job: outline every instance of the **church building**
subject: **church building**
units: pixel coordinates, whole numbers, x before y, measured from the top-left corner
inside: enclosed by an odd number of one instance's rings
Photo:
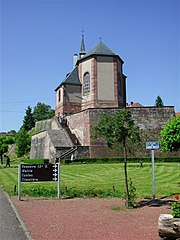
[[[58,118],[63,115],[68,115],[76,113],[86,109],[93,108],[109,108],[126,107],[126,77],[123,73],[123,61],[120,56],[116,54],[110,49],[101,41],[96,45],[93,49],[86,53],[85,48],[84,39],[84,35],[82,35],[82,39],[80,51],[79,58],[77,54],[74,54],[73,64],[73,68],[71,72],[67,74],[65,80],[55,89],[56,95],[56,103],[55,114]]]
[[[84,39],[84,35],[82,35],[80,50],[79,55],[74,54],[73,59],[73,68],[71,72],[67,74],[65,78],[55,90],[56,99],[55,110],[55,116],[51,119],[37,122],[35,127],[37,134],[33,135],[31,141],[31,147],[30,158],[46,158],[53,162],[66,156],[71,157],[73,153],[76,158],[83,157],[100,157],[115,156],[102,139],[92,140],[92,126],[97,125],[100,117],[104,114],[111,114],[120,109],[128,107],[132,114],[134,120],[141,130],[147,132],[149,137],[149,141],[154,140],[154,136],[158,136],[165,123],[175,116],[174,107],[170,106],[161,108],[149,107],[144,107],[139,104],[132,104],[126,107],[126,77],[123,72],[123,61],[120,56],[115,53],[101,41],[92,49],[86,53]]]

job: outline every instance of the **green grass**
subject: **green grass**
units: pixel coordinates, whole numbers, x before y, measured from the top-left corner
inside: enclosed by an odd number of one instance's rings
[[[82,197],[86,196],[91,197],[106,197],[110,196],[115,197],[124,197],[125,188],[124,181],[124,169],[122,163],[116,163],[112,164],[93,164],[61,165],[61,195],[64,197]],[[180,169],[178,163],[155,163],[155,189],[156,197],[171,196],[176,193],[180,193]],[[151,163],[144,163],[142,168],[139,163],[128,163],[128,177],[132,179],[133,184],[136,188],[136,194],[138,198],[150,198],[152,195],[152,188]],[[22,195],[34,196],[55,197],[57,196],[57,182],[35,182],[33,183],[21,183]],[[0,167],[0,187],[11,195],[17,195],[17,189],[14,193],[14,185],[18,186],[18,173],[17,162],[12,163],[12,168],[4,168]]]

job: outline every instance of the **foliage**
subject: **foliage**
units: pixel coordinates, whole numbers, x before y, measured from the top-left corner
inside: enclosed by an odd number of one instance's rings
[[[111,115],[107,114],[102,116],[99,120],[99,124],[92,129],[95,131],[94,138],[103,137],[107,143],[108,147],[113,148],[113,146],[116,150],[122,147],[124,151],[124,168],[125,182],[127,203],[129,207],[130,199],[130,195],[128,187],[127,165],[127,156],[128,146],[140,142],[140,138],[139,129],[135,124],[133,118],[132,120],[131,112],[123,109],[123,110],[116,111],[115,113]]]
[[[172,214],[174,218],[180,218],[180,203],[178,202],[176,202],[171,205]]]
[[[13,144],[15,142],[14,137],[10,136],[0,136],[0,154],[1,162],[2,164],[3,154],[7,152],[8,152],[8,150],[9,144]]]
[[[131,179],[129,179],[129,193],[128,206],[129,208],[133,208],[134,206],[134,205],[136,198],[136,188],[135,188]]]
[[[16,131],[14,130],[10,130],[8,133],[15,135],[16,135]]]
[[[155,102],[155,107],[160,108],[161,108],[165,105],[164,104],[161,97],[158,95]]]
[[[35,120],[35,121],[39,121],[52,118],[54,115],[55,114],[53,108],[52,110],[50,105],[43,104],[45,103],[38,102],[36,106],[34,107],[33,116]]]
[[[9,144],[13,144],[14,142],[14,137],[10,136],[0,136],[0,152],[2,153],[6,153],[8,150],[8,146]]]
[[[24,116],[23,125],[24,130],[28,131],[32,129],[35,125],[35,121],[33,115],[32,110],[30,106],[29,105],[26,111],[26,115]]]
[[[53,117],[54,115],[54,110],[48,105],[39,102],[34,108],[33,113],[30,106],[27,107],[26,113],[24,117],[23,124],[19,131],[16,135],[16,152],[18,157],[23,157],[21,156],[29,154],[30,146],[31,142],[31,138],[33,134],[37,133],[38,132],[34,129],[33,128],[35,125],[35,121],[38,121],[48,119]]]
[[[175,152],[180,150],[180,117],[175,117],[170,120],[170,121],[166,123],[163,129],[160,134],[160,143],[162,152]]]
[[[93,127],[93,129],[94,133],[92,137],[96,139],[99,137],[103,137],[105,140],[108,146],[109,147],[114,148],[112,147],[118,148],[119,146],[128,147],[128,144],[134,144],[140,141],[139,129],[135,124],[131,116],[131,112],[126,110],[120,110],[111,115],[107,114],[100,117],[98,125]]]
[[[28,133],[22,126],[21,128],[17,134],[16,137],[16,153],[18,157],[21,157],[29,153],[31,141],[30,135]]]

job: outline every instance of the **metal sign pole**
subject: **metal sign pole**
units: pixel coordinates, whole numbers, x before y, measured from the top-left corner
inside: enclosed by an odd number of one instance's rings
[[[60,162],[59,160],[58,167],[58,199],[60,199]]]
[[[21,201],[21,165],[22,164],[18,165],[18,200]]]
[[[155,198],[155,181],[154,166],[154,151],[152,148],[151,152],[152,164],[152,196],[154,200]]]

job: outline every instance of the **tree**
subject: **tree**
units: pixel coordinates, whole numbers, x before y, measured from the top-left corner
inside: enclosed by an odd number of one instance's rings
[[[16,135],[16,131],[15,130],[11,130],[7,133],[12,134],[15,136]]]
[[[31,130],[35,125],[35,121],[33,115],[32,110],[30,106],[28,106],[26,111],[26,115],[24,117],[23,124],[23,128],[27,131]]]
[[[170,120],[170,121],[166,123],[164,127],[161,131],[160,136],[160,144],[162,152],[175,152],[180,150],[180,117],[175,117]]]
[[[164,104],[161,97],[158,95],[155,102],[155,107],[160,108],[161,108],[165,105]]]
[[[103,137],[110,148],[117,147],[117,144],[123,147],[124,155],[124,169],[125,179],[126,195],[126,199],[128,207],[132,206],[131,198],[129,190],[128,182],[127,165],[127,157],[128,147],[129,143],[133,144],[139,142],[140,140],[139,128],[136,126],[132,118],[131,113],[130,111],[124,110],[120,110],[114,113],[115,114],[109,115],[107,114],[100,117],[98,125],[93,127],[94,133],[94,138]]]
[[[16,136],[16,153],[18,157],[21,157],[29,153],[31,141],[30,135],[28,133],[22,126]]]
[[[53,117],[55,113],[53,109],[52,110],[50,105],[43,104],[45,103],[38,102],[36,106],[34,107],[33,116],[36,121],[39,121],[52,118]]]
[[[13,144],[15,142],[13,137],[11,136],[0,136],[0,155],[1,163],[3,163],[3,154],[7,152],[8,152],[8,150],[9,144]]]

